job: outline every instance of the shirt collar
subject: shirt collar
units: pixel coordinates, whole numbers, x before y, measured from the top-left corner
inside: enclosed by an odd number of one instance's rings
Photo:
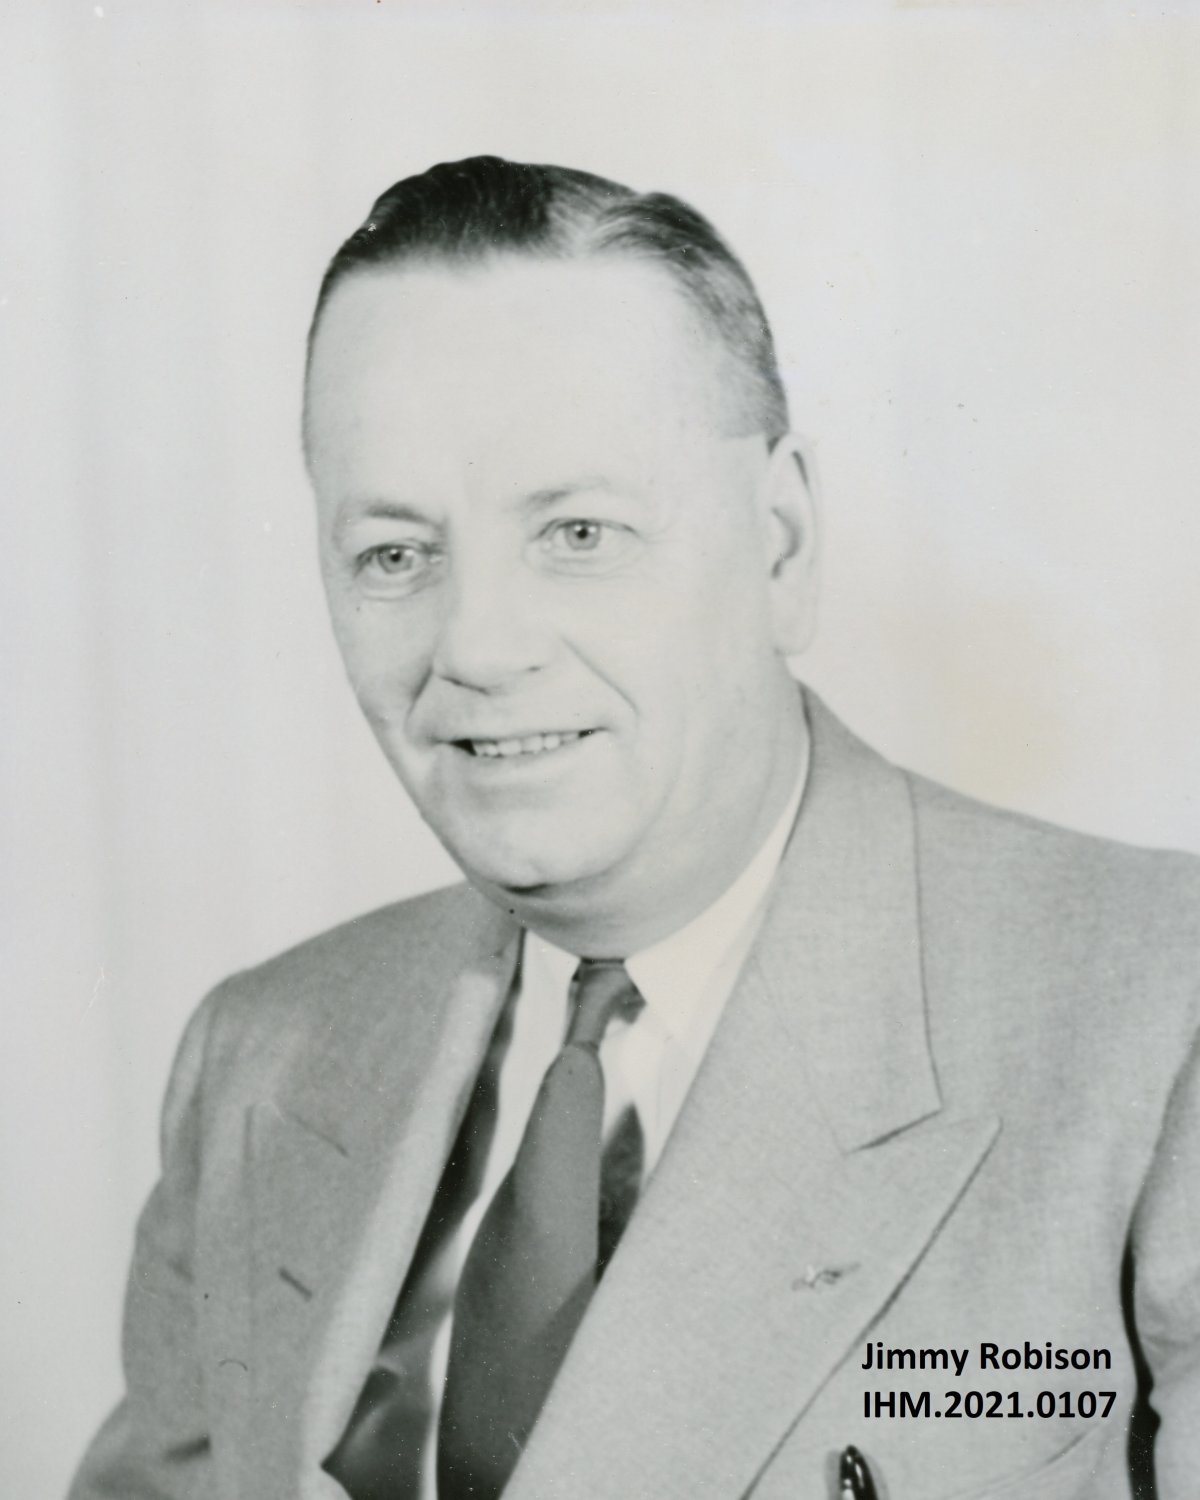
[[[724,960],[752,928],[760,914],[794,824],[808,776],[810,747],[806,736],[793,790],[780,816],[748,865],[720,897],[688,924],[663,940],[625,959],[626,968],[651,1012],[671,1036],[683,1037],[692,1022],[694,1008]],[[579,959],[531,931],[525,933],[525,963],[534,963],[566,989]]]

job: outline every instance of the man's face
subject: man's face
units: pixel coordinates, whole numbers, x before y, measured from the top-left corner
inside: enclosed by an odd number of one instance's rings
[[[308,394],[307,442],[319,513],[322,566],[335,631],[358,699],[385,753],[420,811],[470,878],[491,891],[592,888],[606,899],[652,900],[689,868],[737,864],[779,770],[780,718],[796,700],[777,651],[770,582],[779,528],[761,499],[769,459],[763,437],[726,436],[719,402],[721,363],[688,306],[656,268],[626,260],[551,261],[515,257],[464,269],[421,265],[351,275],[329,299],[316,340]]]

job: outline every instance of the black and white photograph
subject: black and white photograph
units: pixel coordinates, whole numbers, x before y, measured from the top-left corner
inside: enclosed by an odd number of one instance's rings
[[[0,18],[3,748],[3,1038],[0,1054],[0,1494],[96,1500],[1196,1500],[1200,1466],[1200,7],[1054,0],[189,0],[17,0]]]

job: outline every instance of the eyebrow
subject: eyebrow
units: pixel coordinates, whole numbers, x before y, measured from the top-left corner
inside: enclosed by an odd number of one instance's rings
[[[533,491],[521,498],[520,508],[528,512],[537,512],[578,494],[597,491],[611,493],[630,493],[630,488],[604,475],[596,474],[583,476],[563,483]]]
[[[369,519],[381,519],[435,527],[439,523],[418,506],[406,502],[375,498],[364,501],[351,501],[342,511],[335,524],[335,535],[340,538],[354,525]],[[628,493],[628,487],[600,474],[581,477],[535,490],[520,497],[515,505],[525,513],[537,513],[575,495],[589,492]]]
[[[342,508],[334,523],[334,536],[340,539],[352,527],[366,519],[385,519],[423,525],[436,525],[429,515],[416,506],[402,502],[379,499],[373,499],[365,502],[353,501]]]

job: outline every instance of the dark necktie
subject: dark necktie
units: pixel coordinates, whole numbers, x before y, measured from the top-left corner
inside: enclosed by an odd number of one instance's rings
[[[620,1015],[632,1018],[644,1003],[621,963],[583,961],[574,977],[574,1016],[565,1045],[544,1078],[512,1168],[485,1214],[464,1266],[456,1295],[453,1334],[439,1429],[438,1500],[491,1500],[501,1495],[632,1207],[641,1170],[641,1132],[632,1109],[621,1118],[602,1169],[604,1082],[597,1050],[611,1020]]]
[[[634,1107],[625,1109],[600,1160],[604,1089],[597,1051],[609,1023],[619,1015],[632,1019],[644,1002],[620,963],[584,960],[572,980],[573,1019],[565,1045],[543,1079],[516,1160],[484,1216],[460,1278],[439,1441],[439,1500],[498,1496],[519,1455],[509,1432],[527,1437],[582,1313],[635,1205],[643,1166],[643,1133]],[[381,1360],[368,1378],[343,1436],[323,1466],[355,1500],[409,1500],[415,1493],[426,1417],[408,1404],[405,1385],[389,1368],[406,1362],[406,1315],[427,1261],[477,1193],[494,1127],[499,1061],[510,1039],[511,1011],[505,1011],[445,1171],[384,1341]]]

